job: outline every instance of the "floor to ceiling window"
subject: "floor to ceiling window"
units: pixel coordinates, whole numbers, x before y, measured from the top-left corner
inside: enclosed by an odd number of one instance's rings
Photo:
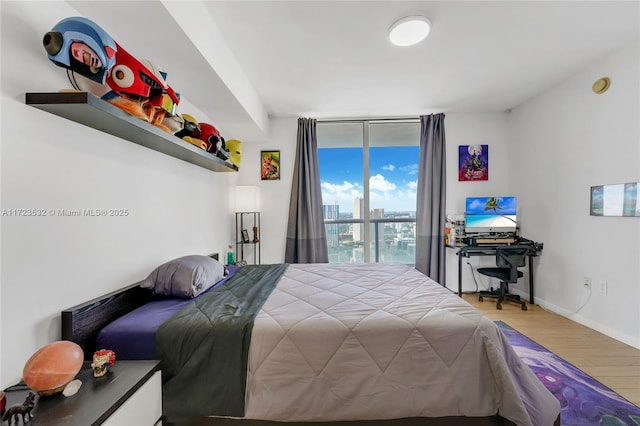
[[[324,215],[330,263],[359,262],[397,262],[409,264],[415,264],[415,217],[418,168],[420,121],[416,120],[406,120],[318,121],[317,134]]]

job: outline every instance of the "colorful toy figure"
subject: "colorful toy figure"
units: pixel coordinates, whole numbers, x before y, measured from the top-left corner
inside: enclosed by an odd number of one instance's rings
[[[240,167],[242,152],[242,142],[238,140],[233,139],[226,142],[226,145],[229,150],[230,154],[230,162],[238,168]]]
[[[101,84],[106,84],[107,73],[115,65],[115,55],[118,48],[116,42],[101,28],[93,22],[83,17],[69,17],[56,24],[51,31],[46,33],[43,39],[43,45],[48,55],[49,59],[57,65],[75,72]]]
[[[183,124],[181,129],[175,133],[175,137],[176,136],[206,151],[208,147],[205,141],[202,140],[197,137],[200,132],[200,125],[196,119],[190,115],[186,114],[182,114]]]
[[[206,123],[200,123],[193,117],[187,114],[181,114],[184,122],[182,129],[175,133],[176,136],[206,151],[211,153],[224,160],[229,159],[229,152],[226,148],[224,139],[221,135],[217,128],[210,124]]]
[[[176,106],[179,102],[179,96],[165,83],[166,74],[161,74],[159,70],[155,73],[118,45],[118,49],[115,58],[115,64],[107,75],[106,83],[114,92],[105,96],[110,102],[131,114],[160,127],[167,132],[171,131],[160,124],[167,113],[173,114]],[[161,108],[164,104],[167,108]]]
[[[139,118],[144,119],[170,133],[171,129],[162,124],[165,116],[175,114],[175,108],[179,101],[179,96],[166,82],[166,73],[162,72],[156,65],[148,61],[144,63],[138,60],[119,45],[97,24],[83,17],[70,17],[59,22],[43,37],[43,45],[51,61],[60,66],[100,84],[107,86],[110,92],[100,96],[105,100]],[[70,80],[75,89],[79,88],[77,83],[69,75]]]
[[[94,377],[102,377],[114,366],[116,357],[115,352],[111,350],[102,349],[97,351],[93,354],[93,361],[91,365],[93,369],[93,373]]]
[[[195,136],[209,144],[208,145],[207,151],[215,155],[224,160],[229,159],[229,153],[226,148],[225,139],[221,135],[217,128],[210,124],[206,123],[200,123],[200,132]]]

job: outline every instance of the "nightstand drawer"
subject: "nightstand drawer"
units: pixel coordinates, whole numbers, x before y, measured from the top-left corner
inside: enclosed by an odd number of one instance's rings
[[[144,425],[152,426],[162,417],[162,391],[161,372],[157,371],[151,378],[119,407],[102,425],[109,426]]]

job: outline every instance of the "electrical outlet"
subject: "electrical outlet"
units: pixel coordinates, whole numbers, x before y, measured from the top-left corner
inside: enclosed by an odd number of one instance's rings
[[[591,288],[592,282],[592,278],[590,277],[584,277],[583,282],[583,286],[586,288]]]
[[[604,295],[606,295],[608,292],[608,282],[606,281],[600,281],[599,283],[600,293]]]

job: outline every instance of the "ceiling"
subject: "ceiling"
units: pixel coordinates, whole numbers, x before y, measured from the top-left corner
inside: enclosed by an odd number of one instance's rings
[[[640,3],[636,1],[258,1],[135,1],[121,2],[68,0],[69,4],[81,14],[97,22],[125,48],[138,57],[153,59],[169,73],[169,84],[217,124],[228,137],[263,140],[268,131],[268,117],[357,118],[413,117],[432,112],[496,112],[511,109],[579,71],[584,67],[640,38]],[[387,31],[394,21],[409,14],[424,14],[434,23],[429,37],[419,45],[399,48],[389,44]]]

